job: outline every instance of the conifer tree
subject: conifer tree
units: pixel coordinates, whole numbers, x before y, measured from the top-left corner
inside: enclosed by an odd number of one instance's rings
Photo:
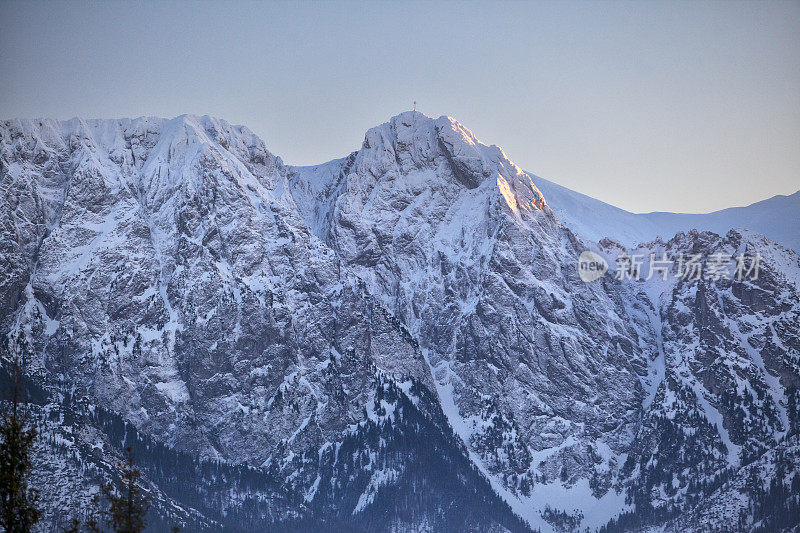
[[[90,507],[85,522],[87,533],[102,533],[101,524],[100,524],[103,513],[101,509],[101,503],[99,494],[95,494],[92,499],[92,503]]]
[[[30,423],[28,412],[21,403],[22,356],[27,350],[23,339],[20,335],[13,344],[7,338],[0,344],[2,365],[9,369],[8,376],[10,383],[5,387],[10,396],[2,398],[4,404],[0,410],[0,526],[8,533],[28,533],[38,521],[41,513],[38,507],[38,491],[28,486],[32,465],[32,452],[37,433]]]
[[[125,462],[120,464],[121,470],[121,486],[118,492],[110,485],[105,486],[103,490],[106,497],[110,503],[110,522],[115,533],[140,533],[145,529],[146,525],[145,517],[150,505],[149,498],[136,483],[141,476],[140,470],[135,467],[132,447],[127,447]]]
[[[63,531],[63,533],[80,533],[80,520],[77,518],[73,517],[70,523]]]

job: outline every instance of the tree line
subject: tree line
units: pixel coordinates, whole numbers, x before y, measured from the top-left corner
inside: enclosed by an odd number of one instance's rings
[[[9,381],[0,410],[0,526],[6,533],[26,533],[31,531],[42,516],[39,491],[31,486],[29,482],[34,465],[33,456],[37,435],[22,389],[24,357],[27,352],[24,338],[20,335],[13,339],[3,338],[0,344],[0,361],[9,368]],[[144,492],[140,485],[141,471],[134,465],[134,450],[130,446],[125,449],[125,460],[119,463],[120,479],[118,484],[108,483],[102,485],[83,521],[73,517],[72,523],[65,529],[65,533],[78,533],[83,530],[92,533],[101,533],[109,530],[115,533],[141,533],[147,525],[146,516],[150,506],[150,496]],[[173,526],[173,533],[180,528]]]

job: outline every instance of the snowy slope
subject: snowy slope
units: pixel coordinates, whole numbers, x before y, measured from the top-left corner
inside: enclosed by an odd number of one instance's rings
[[[629,212],[564,187],[546,179],[530,174],[532,180],[544,195],[549,205],[563,222],[579,235],[594,241],[609,237],[627,246],[631,246],[653,240],[657,237],[667,240],[677,233],[696,229],[724,235],[731,229],[748,229],[763,234],[775,242],[800,253],[800,191],[787,196],[780,195],[743,207],[733,207],[706,214],[691,214],[660,212],[638,214]]]

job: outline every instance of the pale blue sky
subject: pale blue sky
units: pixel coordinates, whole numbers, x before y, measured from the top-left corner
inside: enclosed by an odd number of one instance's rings
[[[511,159],[527,170],[594,197],[633,211],[665,210],[702,212],[751,202],[800,189],[800,2],[560,2],[548,3],[209,3],[133,4],[111,3],[0,3],[0,117],[128,117],[146,115],[212,114],[251,128],[264,139],[269,149],[290,164],[313,164],[346,155],[360,146],[365,130],[412,106],[413,99],[426,115],[453,115],[485,142],[502,146]]]

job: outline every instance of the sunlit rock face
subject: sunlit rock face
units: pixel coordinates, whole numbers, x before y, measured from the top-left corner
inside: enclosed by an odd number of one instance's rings
[[[317,167],[291,169],[289,179],[296,198],[303,197],[305,205],[327,205],[329,210],[315,231],[367,285],[368,289],[409,326],[430,363],[440,392],[451,404],[452,422],[488,468],[516,492],[552,472],[576,480],[587,476],[594,465],[587,459],[592,445],[623,452],[633,439],[647,380],[648,361],[657,357],[649,341],[654,335],[645,306],[612,280],[592,285],[580,282],[574,263],[584,246],[570,231],[560,225],[527,175],[510,162],[499,149],[480,144],[469,132],[449,118],[435,120],[409,112],[367,133],[364,148],[339,164],[338,171]],[[313,224],[315,216],[309,207],[305,215]],[[617,468],[605,461],[604,468]]]
[[[43,412],[83,413],[46,426],[68,441],[70,468],[94,472],[75,481],[87,495],[114,467],[112,461],[97,462],[97,446],[111,457],[130,436],[168,446],[164,451],[142,452],[143,467],[164,508],[194,527],[230,526],[251,529],[291,521],[296,527],[437,530],[525,530],[523,519],[542,530],[599,527],[621,514],[629,528],[666,523],[756,526],[754,508],[766,499],[754,488],[726,504],[752,477],[797,472],[797,388],[800,383],[800,271],[797,255],[751,232],[683,233],[631,249],[607,239],[591,243],[560,222],[528,175],[453,119],[407,112],[367,132],[361,149],[342,159],[314,167],[286,167],[249,129],[207,117],[94,121],[9,121],[0,123],[0,265],[0,324],[4,333],[22,332],[32,345],[29,369],[46,391],[71,391],[84,405],[56,393],[43,400]],[[614,265],[620,254],[741,254],[761,254],[759,279],[684,280],[674,275],[639,280],[617,279]],[[192,498],[154,465],[168,456],[172,464],[203,460],[253,467],[252,472],[216,471],[206,493]],[[580,279],[576,260],[587,248],[607,260],[612,269],[590,284]],[[42,446],[51,472],[63,471],[62,448]],[[47,489],[63,502],[70,498],[70,488],[61,483]]]
[[[70,447],[41,450],[50,471],[87,470],[82,486],[48,485],[50,500],[75,503],[72,493],[83,491],[83,503],[114,468],[113,453],[141,433],[175,450],[161,453],[140,441],[143,467],[155,482],[173,483],[157,462],[216,461],[205,468],[218,492],[198,501],[185,499],[198,480],[187,475],[186,488],[160,493],[161,509],[184,509],[181,519],[195,527],[212,524],[259,529],[273,523],[340,515],[343,525],[368,518],[386,503],[376,498],[386,486],[427,482],[423,460],[450,461],[451,472],[430,482],[442,487],[432,500],[457,501],[484,510],[478,518],[455,512],[442,514],[422,502],[412,514],[421,526],[524,527],[472,468],[429,392],[436,389],[417,343],[403,326],[308,228],[289,193],[285,168],[249,130],[214,119],[187,116],[171,120],[145,119],[114,121],[10,121],[0,129],[4,201],[1,241],[8,270],[0,286],[3,332],[24,332],[34,353],[27,367],[53,390],[66,390],[89,402],[89,410],[56,393],[43,412],[67,412],[64,432],[50,427],[53,441],[69,440]],[[219,471],[218,461],[260,468],[253,476],[265,479],[248,486],[241,471]],[[50,525],[68,521],[56,505],[47,512]],[[97,417],[95,406],[109,411],[111,418]],[[118,414],[132,426],[120,432]],[[341,503],[330,516],[330,500]],[[405,525],[401,515],[389,522]],[[201,509],[200,518],[185,510]],[[351,455],[339,457],[343,445]]]

